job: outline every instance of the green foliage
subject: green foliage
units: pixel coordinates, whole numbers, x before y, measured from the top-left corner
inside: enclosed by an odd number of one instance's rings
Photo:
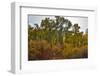
[[[85,33],[78,31],[80,30],[80,26],[77,24],[72,25],[71,21],[60,16],[55,16],[55,19],[46,18],[43,20],[41,22],[40,26],[37,24],[33,24],[37,27],[33,27],[30,25],[28,25],[28,56],[29,60],[38,60],[59,59],[65,59],[82,58],[87,58],[88,56],[88,30],[87,28]],[[71,28],[73,29],[69,31],[70,28]]]

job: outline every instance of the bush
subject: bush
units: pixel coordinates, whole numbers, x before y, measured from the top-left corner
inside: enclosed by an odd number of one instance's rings
[[[73,47],[73,45],[69,44],[65,43],[67,44],[64,44],[64,48],[63,53],[64,58],[69,59],[82,58],[87,58],[88,56],[88,52],[87,45],[80,47]]]
[[[30,40],[28,44],[28,54],[29,58],[28,56],[29,60],[41,60],[56,59],[68,59],[83,58],[87,58],[88,56],[88,52],[87,45],[79,47],[74,47],[72,46],[74,45],[65,43],[61,45],[62,44],[58,44],[51,46],[49,42],[48,44],[48,41],[44,40],[36,41],[38,40]]]
[[[28,52],[29,60],[33,60],[42,59],[48,59],[50,57],[45,54],[46,53],[51,50],[49,49],[51,48],[47,41],[44,40],[40,41],[35,40],[31,40],[28,44],[29,50],[28,48]]]

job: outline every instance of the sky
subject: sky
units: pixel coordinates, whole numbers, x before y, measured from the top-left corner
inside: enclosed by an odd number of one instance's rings
[[[83,17],[75,16],[77,17],[71,16],[66,17],[68,16],[64,17],[66,16],[63,17],[69,19],[72,23],[73,24],[78,23],[81,28],[80,27],[80,31],[81,31],[85,32],[88,27],[88,18],[87,17]],[[36,15],[29,15],[28,18],[28,24],[29,24],[34,27],[34,24],[36,24],[40,25],[41,21],[42,20],[46,18],[55,19],[55,17],[53,16],[42,16],[38,15],[40,16]]]

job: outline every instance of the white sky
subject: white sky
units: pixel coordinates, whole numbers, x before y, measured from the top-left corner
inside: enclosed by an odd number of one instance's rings
[[[69,19],[72,23],[73,24],[78,23],[81,28],[80,27],[80,31],[86,32],[85,31],[88,27],[88,18],[86,17],[63,17]],[[28,20],[28,24],[29,24],[34,27],[34,24],[39,24],[40,25],[42,19],[48,18],[48,17],[52,19],[54,19],[54,16],[41,16],[29,15]]]

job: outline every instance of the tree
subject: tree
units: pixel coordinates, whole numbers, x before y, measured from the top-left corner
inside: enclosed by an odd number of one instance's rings
[[[55,16],[56,20],[56,28],[58,31],[57,35],[58,41],[58,42],[63,43],[64,41],[64,35],[67,34],[68,30],[72,25],[71,21],[68,21],[70,20],[63,18],[65,17]]]
[[[73,31],[74,33],[78,33],[79,32],[80,26],[78,24],[74,24],[73,27]]]

